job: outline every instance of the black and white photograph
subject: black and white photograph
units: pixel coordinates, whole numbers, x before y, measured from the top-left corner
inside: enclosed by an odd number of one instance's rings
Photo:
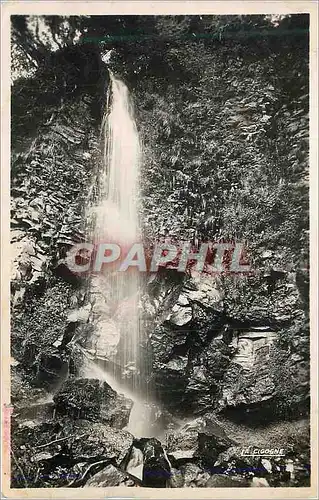
[[[152,498],[158,488],[177,489],[185,499],[191,489],[198,489],[198,498],[217,498],[221,488],[256,491],[254,498],[270,495],[262,489],[294,488],[290,496],[306,497],[313,483],[311,453],[310,326],[312,301],[309,286],[311,272],[309,178],[310,12],[262,13],[263,2],[259,13],[182,13],[171,14],[131,13],[65,13],[59,1],[56,14],[24,13],[10,15],[10,206],[10,262],[3,263],[10,272],[10,398],[2,408],[2,443],[8,455],[7,480],[13,490],[41,489],[44,498],[56,489],[79,488],[79,496],[90,495],[90,488],[125,492],[125,497]]]

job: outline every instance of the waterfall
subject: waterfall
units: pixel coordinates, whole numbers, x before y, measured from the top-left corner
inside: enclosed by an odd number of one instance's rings
[[[139,179],[141,160],[141,148],[128,90],[125,84],[110,73],[111,91],[108,96],[106,110],[102,124],[103,168],[100,174],[100,201],[95,210],[94,239],[96,243],[116,243],[124,256],[130,246],[140,240],[140,231],[138,211],[139,197]],[[144,374],[139,374],[139,368],[143,360],[140,354],[141,334],[139,307],[139,295],[141,284],[139,273],[134,267],[120,273],[117,267],[107,264],[94,279],[94,288],[107,295],[107,309],[101,335],[108,339],[110,324],[116,331],[120,340],[117,347],[116,362],[117,371],[112,371],[88,363],[84,368],[85,376],[92,378],[99,378],[108,382],[113,388],[134,400],[128,429],[135,435],[142,435],[147,429],[148,410],[145,401],[145,385],[143,394],[142,382]],[[100,345],[104,346],[102,338]]]
[[[125,246],[136,241],[139,235],[138,205],[139,197],[139,177],[141,161],[141,149],[137,130],[129,97],[129,93],[125,84],[114,77],[111,72],[111,95],[108,99],[107,109],[102,123],[102,137],[104,145],[103,163],[104,167],[102,174],[103,178],[102,195],[104,199],[100,207],[99,219],[97,223],[96,232],[111,239],[117,243]],[[111,107],[109,104],[111,99]]]
[[[138,134],[126,85],[111,74],[111,105],[108,104],[102,128],[102,138],[104,143],[103,164],[103,182],[101,200],[97,213],[95,235],[97,241],[108,243],[113,242],[120,246],[122,254],[126,252],[129,247],[139,239],[138,203],[139,199],[139,175],[141,160],[141,149]],[[122,273],[108,265],[104,271],[109,287],[109,306],[112,312],[112,317],[118,329],[122,340],[120,348],[120,367],[131,375],[133,386],[137,389],[140,336],[139,310],[138,306],[139,300],[140,280],[138,272],[132,268]]]

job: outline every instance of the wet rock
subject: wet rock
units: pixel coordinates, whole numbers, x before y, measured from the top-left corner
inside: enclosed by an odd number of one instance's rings
[[[265,401],[268,401],[274,397],[276,393],[276,386],[272,367],[275,359],[277,334],[271,331],[254,330],[252,331],[242,331],[237,334],[235,333],[232,343],[236,350],[231,362],[225,371],[223,381],[221,405],[231,406],[233,407],[241,405],[261,404]]]
[[[186,355],[188,351],[186,341],[189,332],[177,327],[173,331],[167,322],[157,327],[150,337],[151,354],[153,363],[153,377],[154,383],[158,390],[160,397],[167,405],[168,409],[178,406],[184,394],[187,383],[187,369],[188,359]]]
[[[176,464],[182,460],[200,458],[206,465],[214,465],[220,453],[224,451],[234,444],[232,440],[228,438],[223,428],[213,419],[204,417],[200,417],[182,427],[177,431],[173,431],[167,434],[167,450],[168,454]]]
[[[142,450],[138,448],[133,445],[130,454],[128,458],[128,462],[126,468],[127,472],[141,480],[142,480],[143,470],[143,454]]]
[[[39,424],[33,421],[20,421],[13,418],[13,448],[15,455],[20,463],[28,464],[28,482],[30,486],[35,485],[39,487],[50,486],[62,487],[67,486],[71,483],[82,486],[81,479],[89,468],[93,473],[92,464],[101,464],[105,466],[108,462],[112,462],[114,466],[121,466],[129,452],[133,442],[133,436],[125,431],[114,429],[108,426],[83,420],[78,420],[74,422],[70,420],[54,420]],[[20,484],[19,471],[14,471],[14,484]]]
[[[220,289],[222,289],[218,280],[212,278],[211,276],[200,275],[192,278],[184,285],[181,295],[188,299],[191,303],[194,302],[198,303],[203,306],[212,309],[219,312],[223,312],[223,295]]]
[[[231,364],[225,375],[223,388],[222,389],[222,399],[220,402],[220,406],[234,407],[238,407],[241,405],[261,405],[262,403],[270,401],[274,396],[274,391],[275,387],[272,377],[267,368],[268,373],[264,373],[256,371],[248,371],[236,364]]]
[[[244,331],[234,334],[233,343],[236,337],[236,350],[235,355],[232,360],[233,362],[238,364],[249,370],[255,368],[261,372],[268,361],[273,346],[277,338],[277,333],[268,330],[248,331]]]
[[[31,386],[29,377],[27,377],[21,364],[15,364],[15,366],[11,366],[11,402],[14,406],[14,410],[18,412],[20,408],[27,408],[31,401],[36,403],[40,401],[47,401],[50,396],[44,388],[34,387],[32,384]]]
[[[122,486],[131,487],[136,486],[136,482],[127,474],[121,471],[117,468],[111,464],[106,467],[97,473],[92,476],[86,483],[83,487],[101,487]]]
[[[69,427],[69,431],[67,435],[75,434],[84,436],[84,438],[71,442],[71,448],[72,454],[78,461],[89,460],[89,461],[106,459],[111,460],[120,466],[128,454],[133,443],[133,437],[129,432],[98,423],[94,423],[83,420],[79,420]]]
[[[210,465],[214,465],[217,459],[219,454],[227,449],[235,443],[232,440],[228,438],[222,427],[221,427],[213,420],[206,420],[204,430],[199,430],[198,435],[198,454],[206,464]]]
[[[203,356],[203,363],[207,370],[209,380],[213,381],[222,379],[228,367],[231,360],[232,351],[230,347],[221,339],[213,339],[204,351]]]
[[[127,425],[133,402],[122,395],[117,394],[106,382],[102,382],[96,379],[69,379],[63,385],[59,391],[54,397],[57,413],[63,415],[68,415],[74,418],[80,418],[95,421],[100,421],[118,428],[122,428]]]
[[[196,428],[190,429],[186,427],[182,428],[177,431],[172,431],[167,434],[167,451],[168,455],[174,459],[174,463],[183,460],[198,457],[198,431]]]
[[[162,324],[157,327],[150,337],[150,342],[152,349],[152,356],[153,354],[155,368],[158,363],[164,363],[168,361],[174,355],[174,350],[185,345],[188,336],[189,330],[180,328],[172,329],[168,324]]]
[[[160,399],[170,411],[179,410],[183,412],[187,411],[187,409],[183,403],[185,391],[187,384],[187,373],[185,369],[185,362],[180,359],[175,359],[170,361],[168,366],[164,364],[158,365],[156,371],[153,376],[154,383],[158,390]]]
[[[185,373],[186,368],[188,363],[188,358],[184,356],[178,356],[178,357],[171,359],[166,365],[166,367],[169,371],[174,372],[181,374]]]
[[[94,323],[94,330],[85,343],[87,351],[96,359],[102,359],[108,361],[113,360],[118,350],[118,346],[120,341],[120,332],[114,321],[109,318],[98,322]]]
[[[167,457],[159,440],[152,438],[145,441],[143,448],[143,455],[144,459],[143,472],[143,485],[147,487],[164,488],[168,486],[171,474],[171,465]]]
[[[67,321],[70,323],[87,323],[89,316],[91,308],[91,304],[89,304],[81,308],[72,310],[70,311],[67,317]]]
[[[194,400],[195,405],[198,405],[203,396],[203,392],[205,395],[210,392],[210,385],[208,379],[208,375],[207,371],[204,366],[200,365],[196,365],[198,366],[193,366],[192,370],[189,376],[189,381],[185,391],[185,395],[189,396],[189,398]]]
[[[217,281],[206,277],[202,277],[188,279],[170,294],[170,300],[165,303],[166,315],[163,316],[163,322],[158,324],[155,329],[150,335],[149,342],[153,367],[153,380],[159,395],[161,399],[169,409],[182,409],[189,413],[196,409],[201,411],[211,409],[215,403],[212,396],[216,391],[217,383],[213,376],[208,376],[216,366],[220,379],[223,374],[222,369],[229,363],[227,345],[218,346],[214,349],[213,344],[207,350],[207,346],[218,333],[223,324],[223,312],[222,295],[218,290]],[[204,364],[203,357],[208,355],[212,358],[210,364],[207,360],[208,370]],[[220,369],[216,361],[218,357],[222,361]],[[216,360],[213,355],[214,350],[216,354]]]
[[[291,288],[287,274],[278,276],[273,274],[268,276],[257,276],[251,277],[234,282],[230,277],[226,277],[224,281],[225,291],[225,296],[224,300],[228,317],[236,321],[247,322],[251,325],[267,325],[275,327],[287,325],[302,314],[302,306],[296,284]]]
[[[260,457],[256,456],[242,456],[242,447],[232,446],[227,449],[227,450],[220,453],[212,469],[213,472],[229,475],[229,476],[240,475],[249,479],[250,478],[255,475],[262,476],[266,476],[269,474],[265,467],[262,465]]]
[[[22,420],[33,420],[37,422],[44,422],[52,419],[54,414],[54,403],[49,401],[47,402],[30,403],[28,406],[21,406],[14,412],[13,416]]]

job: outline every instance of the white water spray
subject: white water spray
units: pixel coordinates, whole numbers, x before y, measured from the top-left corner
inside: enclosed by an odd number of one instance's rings
[[[138,134],[131,107],[128,90],[124,83],[117,79],[111,73],[111,107],[107,110],[104,118],[102,131],[104,146],[103,165],[104,163],[102,201],[98,208],[96,222],[95,239],[106,243],[113,242],[120,246],[122,254],[139,238],[138,204],[139,200],[139,176],[141,160],[141,151]],[[120,364],[123,371],[131,372],[135,386],[137,378],[134,374],[137,370],[139,360],[140,330],[139,311],[138,307],[140,286],[139,273],[134,269],[122,273],[107,265],[104,272],[108,282],[110,291],[110,301],[109,306],[122,339]]]
[[[132,244],[138,242],[140,236],[138,210],[139,196],[139,179],[141,160],[141,149],[138,134],[126,85],[111,74],[111,94],[108,99],[107,108],[103,121],[102,138],[104,146],[100,204],[95,210],[96,216],[94,237],[96,243],[117,243],[123,255]],[[104,293],[105,281],[108,288],[108,318],[105,322],[105,331],[101,334],[108,335],[109,318],[118,332],[120,340],[117,363],[120,369],[111,373],[89,364],[84,368],[86,377],[104,379],[117,391],[133,399],[134,403],[128,428],[135,436],[141,436],[147,432],[148,408],[141,398],[141,378],[138,372],[141,359],[140,353],[141,331],[139,308],[140,279],[138,271],[134,268],[122,273],[108,264],[102,268],[102,276],[96,276],[94,285]],[[131,379],[130,390],[122,383],[125,375]],[[122,379],[119,380],[118,370],[121,372]]]

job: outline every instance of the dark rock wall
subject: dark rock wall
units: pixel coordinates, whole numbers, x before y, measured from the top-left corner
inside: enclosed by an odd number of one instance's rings
[[[174,55],[184,61],[181,67],[172,64],[165,78],[149,70],[146,76],[128,61],[122,68],[132,93],[144,151],[142,194],[142,217],[146,241],[164,235],[194,242],[208,240],[238,240],[246,243],[253,272],[251,276],[221,276],[217,279],[208,276],[198,282],[173,272],[161,274],[149,284],[144,300],[145,322],[149,334],[148,353],[151,364],[151,378],[160,398],[171,408],[193,411],[262,404],[276,400],[276,407],[285,415],[286,410],[302,412],[308,396],[308,322],[307,227],[304,216],[307,208],[306,175],[307,79],[306,40],[298,38],[286,40],[279,52],[269,40],[256,46],[224,40],[176,44]],[[71,245],[85,238],[86,225],[84,207],[97,196],[100,146],[99,129],[107,85],[106,72],[95,48],[85,45],[57,51],[37,78],[19,80],[13,89],[12,127],[13,139],[12,166],[12,239],[14,257],[12,287],[12,352],[41,386],[52,387],[74,367],[67,347],[75,334],[87,344],[94,344],[93,325],[88,323],[91,308],[83,281],[70,273],[64,263],[66,252]],[[84,307],[84,316],[71,313]],[[282,81],[284,76],[291,81],[291,87]],[[292,62],[290,69],[286,63],[288,55]]]
[[[107,86],[106,70],[100,61],[99,53],[95,50],[72,47],[53,54],[49,65],[34,77],[17,81],[12,90],[12,164],[11,168],[12,220],[12,250],[13,256],[11,290],[12,294],[12,355],[19,364],[15,367],[18,392],[24,386],[18,382],[26,369],[31,380],[41,387],[52,388],[69,372],[70,353],[67,346],[77,331],[85,328],[85,321],[70,317],[70,313],[87,303],[85,281],[69,272],[64,262],[67,252],[74,244],[86,240],[87,224],[85,210],[97,195],[100,159],[100,119],[103,112]]]
[[[279,460],[270,464],[278,473],[273,481],[265,468],[240,458],[235,442],[224,435],[214,420],[216,414],[233,422],[257,425],[307,416],[309,395],[309,287],[307,263],[308,240],[307,141],[308,112],[307,41],[302,36],[284,39],[279,50],[270,39],[259,43],[226,41],[220,36],[219,40],[179,43],[163,51],[164,59],[132,57],[114,70],[124,77],[131,89],[144,150],[141,214],[146,242],[163,235],[193,242],[238,240],[246,244],[253,271],[251,276],[194,277],[165,269],[149,278],[142,303],[147,336],[143,348],[147,354],[149,383],[164,406],[175,416],[201,415],[193,426],[167,438],[168,459],[157,441],[140,447],[153,450],[160,458],[163,477],[155,479],[151,474],[158,461],[148,460],[149,483],[164,486],[248,486],[251,476],[234,472],[231,467],[257,466],[257,476],[275,486],[295,483],[281,472]],[[100,161],[100,127],[107,87],[107,75],[96,48],[82,46],[59,50],[37,76],[17,81],[13,88],[12,125],[12,332],[13,474],[14,486],[140,485],[138,481],[122,471],[133,447],[133,437],[124,430],[132,403],[96,380],[74,379],[84,359],[81,350],[73,349],[78,342],[90,350],[92,357],[104,357],[95,344],[96,323],[106,301],[88,294],[88,282],[69,272],[65,263],[66,252],[73,244],[85,240],[88,229],[84,208],[97,197]],[[292,458],[302,449],[302,467],[309,462],[308,444],[297,443]],[[309,473],[303,468],[296,482],[307,484]],[[48,392],[55,392],[54,402],[47,400]],[[221,466],[221,474],[214,468],[216,460]],[[27,407],[37,401],[35,410]]]
[[[158,35],[170,33],[170,43],[162,45],[160,59],[155,45],[145,49],[137,44],[132,48],[134,59],[121,61],[116,70],[124,75],[132,90],[144,152],[142,184],[142,217],[146,241],[165,236],[173,241],[185,240],[195,244],[207,241],[240,242],[245,245],[252,270],[249,276],[220,276],[218,282],[211,278],[206,297],[189,294],[187,280],[180,287],[181,299],[172,291],[166,301],[166,315],[158,316],[154,332],[150,324],[150,350],[153,356],[154,383],[165,404],[186,411],[202,411],[227,407],[264,408],[269,419],[268,406],[283,417],[307,413],[309,390],[308,236],[308,37],[300,28],[307,26],[307,16],[283,21],[282,31],[265,24],[262,29],[274,30],[271,36],[236,37],[235,20],[229,19],[225,36],[189,41],[187,19],[157,18]],[[216,295],[220,305],[216,311]]]

